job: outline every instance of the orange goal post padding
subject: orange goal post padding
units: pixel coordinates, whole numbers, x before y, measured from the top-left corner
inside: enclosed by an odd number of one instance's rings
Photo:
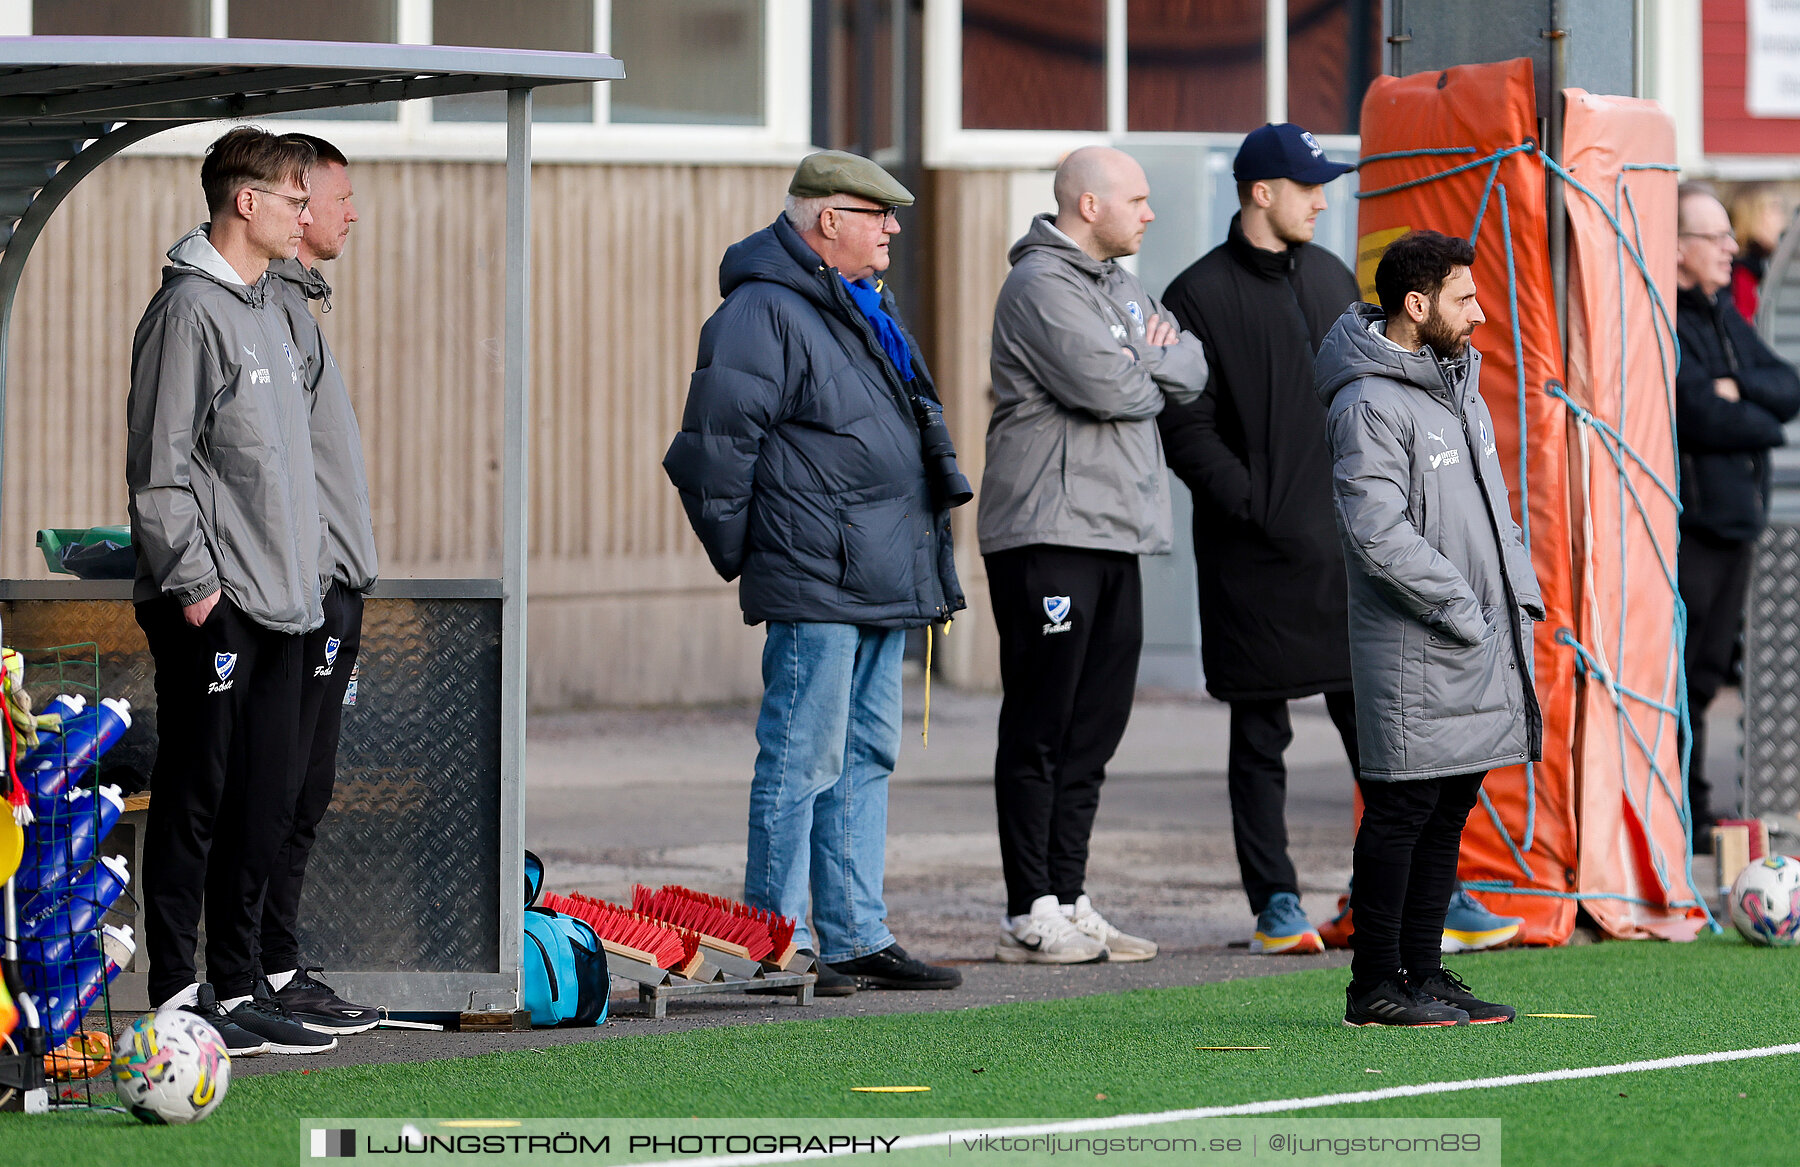
[[[1375,80],[1362,105],[1358,273],[1366,299],[1373,300],[1373,271],[1388,243],[1408,230],[1429,228],[1476,242],[1475,280],[1487,321],[1474,338],[1483,355],[1481,391],[1491,413],[1516,517],[1525,533],[1547,610],[1534,641],[1535,683],[1544,718],[1543,760],[1490,773],[1464,834],[1459,876],[1493,911],[1524,918],[1523,942],[1557,945],[1570,937],[1581,905],[1612,935],[1690,938],[1701,922],[1688,874],[1685,839],[1669,853],[1683,795],[1665,670],[1672,650],[1679,677],[1679,631],[1671,618],[1674,512],[1660,509],[1661,489],[1617,467],[1671,463],[1659,483],[1673,485],[1672,364],[1665,384],[1654,336],[1673,349],[1648,288],[1654,283],[1672,313],[1673,181],[1659,166],[1672,157],[1672,129],[1665,144],[1651,129],[1655,118],[1668,119],[1653,104],[1570,93],[1564,152],[1582,181],[1626,174],[1644,234],[1657,233],[1648,284],[1596,203],[1565,186],[1572,230],[1568,360],[1560,340],[1549,254],[1546,197],[1549,183],[1563,180],[1540,153],[1531,62],[1520,59]],[[1610,649],[1625,672],[1597,672],[1595,652]],[[1614,442],[1597,421],[1623,415],[1627,436]],[[1631,699],[1640,682],[1654,698],[1649,706]],[[1657,550],[1667,552],[1668,578],[1658,569]],[[1630,337],[1620,382],[1621,337]]]

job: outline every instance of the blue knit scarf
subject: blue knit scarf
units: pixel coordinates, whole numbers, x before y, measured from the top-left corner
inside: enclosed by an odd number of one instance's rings
[[[863,281],[852,282],[840,275],[851,297],[873,328],[879,342],[903,381],[911,381],[914,377],[910,347],[899,325],[881,306],[881,292],[877,287]]]

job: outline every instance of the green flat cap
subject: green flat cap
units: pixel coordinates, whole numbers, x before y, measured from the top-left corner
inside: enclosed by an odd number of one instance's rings
[[[817,198],[841,193],[863,197],[888,206],[911,206],[915,201],[914,196],[881,166],[866,158],[843,151],[828,150],[814,153],[804,158],[798,166],[788,189],[789,194],[798,198]]]

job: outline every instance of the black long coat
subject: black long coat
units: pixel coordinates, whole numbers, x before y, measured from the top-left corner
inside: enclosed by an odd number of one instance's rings
[[[1202,657],[1208,691],[1221,700],[1290,698],[1351,689],[1345,567],[1334,515],[1324,408],[1314,391],[1314,354],[1336,320],[1359,295],[1354,277],[1333,254],[1312,243],[1273,253],[1251,245],[1234,216],[1228,239],[1177,277],[1162,298],[1182,326],[1202,339],[1211,373],[1208,390],[1191,406],[1165,408],[1158,421],[1169,466],[1193,493]]]
[[[1683,512],[1680,521],[1683,531],[1701,530],[1723,540],[1755,540],[1766,524],[1771,482],[1767,450],[1785,444],[1783,425],[1800,413],[1800,376],[1762,342],[1723,290],[1711,298],[1695,287],[1679,292],[1676,317],[1681,354],[1677,380],[1677,432]],[[1728,377],[1737,382],[1739,401],[1718,397],[1713,381]]]

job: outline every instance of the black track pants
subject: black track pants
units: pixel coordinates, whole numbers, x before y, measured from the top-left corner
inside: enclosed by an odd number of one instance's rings
[[[1235,846],[1243,885],[1252,914],[1261,914],[1273,895],[1283,892],[1298,894],[1297,876],[1289,855],[1285,810],[1287,775],[1283,756],[1293,737],[1286,699],[1232,701],[1227,769]],[[1358,764],[1354,695],[1345,691],[1325,694],[1327,710],[1341,738],[1354,775]]]
[[[300,968],[296,930],[306,865],[334,791],[345,692],[359,654],[364,600],[362,595],[335,582],[324,597],[324,625],[304,637],[304,660],[301,687],[299,742],[307,760],[288,838],[279,850],[271,870],[261,918],[260,969],[271,974]]]
[[[1685,661],[1690,722],[1689,801],[1693,829],[1702,834],[1713,824],[1712,791],[1705,769],[1706,737],[1705,714],[1720,688],[1729,681],[1733,651],[1739,634],[1753,562],[1754,542],[1722,541],[1691,531],[1683,531],[1678,553],[1678,583],[1687,614]]]
[[[1034,899],[1050,893],[1067,904],[1083,893],[1089,840],[1107,764],[1125,731],[1132,705],[1142,641],[1142,592],[1136,555],[1034,544],[984,557],[1000,641],[1003,698],[999,721],[995,784],[1000,844],[1010,915],[1026,914]]]
[[[1357,782],[1365,805],[1355,841],[1351,903],[1354,923],[1352,975],[1359,992],[1401,973],[1423,978],[1440,968],[1442,932],[1450,900],[1455,890],[1461,836],[1468,815],[1478,800],[1484,773],[1429,779]]]
[[[136,605],[155,665],[158,744],[144,848],[145,943],[150,965],[148,993],[157,1005],[196,981],[196,936],[204,901],[208,977],[221,999],[250,994],[253,974],[253,949],[260,905],[270,866],[288,832],[300,774],[297,744],[302,636],[274,632],[245,617],[228,599],[221,598],[201,628],[189,627],[175,602],[167,597]]]

